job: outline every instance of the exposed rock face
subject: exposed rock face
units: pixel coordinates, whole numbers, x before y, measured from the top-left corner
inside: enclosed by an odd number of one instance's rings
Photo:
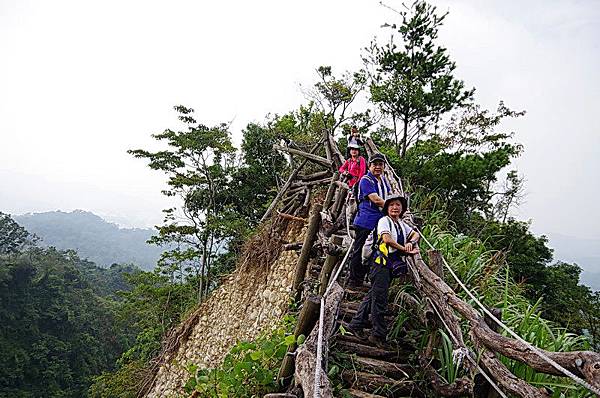
[[[298,255],[293,251],[282,252],[269,266],[253,266],[253,255],[246,258],[248,264],[240,267],[223,281],[220,287],[209,296],[189,318],[191,330],[185,336],[176,350],[164,357],[147,397],[168,397],[177,396],[182,393],[181,387],[190,378],[184,367],[191,363],[204,367],[214,367],[220,364],[231,347],[239,340],[253,340],[262,332],[275,328],[287,308],[291,295],[291,291]],[[290,242],[301,240],[305,232],[301,222],[290,222],[284,233],[283,240]],[[263,242],[264,247],[267,251],[269,242]]]

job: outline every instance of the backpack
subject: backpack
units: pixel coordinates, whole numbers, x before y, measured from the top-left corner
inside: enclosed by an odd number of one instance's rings
[[[362,257],[363,263],[378,264],[382,266],[391,268],[394,276],[405,272],[402,266],[407,266],[403,255],[401,263],[388,264],[388,252],[387,245],[383,243],[382,236],[378,234],[377,228],[376,226],[365,242],[362,249]],[[388,220],[389,229],[392,230],[392,223],[396,231],[396,235],[400,236],[401,233],[404,238],[404,242],[409,237],[403,223],[399,226],[392,222],[391,218],[384,216]]]

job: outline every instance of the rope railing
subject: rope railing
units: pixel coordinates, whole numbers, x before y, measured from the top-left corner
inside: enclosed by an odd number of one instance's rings
[[[587,357],[576,357],[575,366],[571,366],[570,362],[565,361],[566,357],[543,351],[526,341],[506,325],[484,306],[481,302],[457,275],[444,257],[440,256],[441,262],[459,286],[475,304],[464,303],[449,286],[442,280],[437,287],[443,290],[444,294],[453,296],[453,304],[447,308],[443,302],[436,303],[436,293],[430,289],[438,280],[432,280],[423,262],[409,263],[416,284],[420,284],[422,279],[427,279],[427,288],[422,293],[429,302],[452,340],[459,348],[460,353],[464,353],[470,363],[498,394],[501,398],[507,398],[505,391],[521,396],[530,396],[539,392],[531,390],[523,394],[521,390],[513,390],[503,377],[513,380],[513,375],[506,369],[499,373],[497,367],[490,367],[490,363],[495,366],[495,362],[483,361],[483,365],[490,375],[480,366],[476,356],[471,349],[465,346],[460,329],[451,320],[445,319],[443,314],[450,314],[452,310],[459,312],[473,324],[481,321],[481,314],[475,309],[480,308],[484,315],[499,326],[512,340],[494,331],[495,334],[474,336],[472,341],[477,345],[478,341],[493,352],[497,352],[527,364],[536,370],[555,375],[563,375],[594,393],[600,396],[600,389],[573,373],[583,369],[582,374],[592,382],[596,383],[595,371],[589,372],[589,368],[581,368],[580,364],[581,358],[592,358],[596,361],[597,354],[588,352],[573,352],[578,356],[586,353]],[[346,231],[349,241],[345,239],[349,246],[343,258],[328,281],[325,290],[320,299],[320,304],[314,373],[310,370],[314,378],[314,397],[320,398],[327,387],[321,383],[323,375],[324,346],[324,331],[331,327],[330,323],[325,324],[327,299],[346,265],[353,250],[354,242],[350,234],[350,221],[346,218]],[[388,179],[398,185],[392,185],[394,190],[405,194],[402,180],[389,165],[385,170]],[[523,356],[512,356],[507,350],[506,340],[523,350]],[[369,139],[364,147],[370,155],[377,151],[376,145]],[[414,226],[426,244],[433,250],[438,250],[418,228]],[[505,346],[497,345],[491,341],[496,338],[506,342]],[[523,385],[532,388],[525,381],[518,379]],[[446,321],[450,322],[452,329]],[[552,355],[556,360],[548,356]],[[564,368],[569,366],[571,370]]]
[[[317,351],[315,369],[315,374],[314,389],[316,398],[320,398],[321,394],[320,393],[321,388],[320,383],[320,379],[322,368],[323,331],[324,321],[324,315],[325,301],[333,285],[337,280],[352,250],[354,239],[351,239],[349,247],[333,278],[330,279],[328,286],[324,294],[322,295],[320,303],[320,309],[318,330]]]
[[[498,393],[502,398],[508,398],[504,393],[491,378],[479,365],[473,358],[474,355],[470,349],[466,356],[467,359],[476,367],[479,372]],[[459,341],[445,321],[443,317],[440,313],[438,308],[432,300],[428,300],[431,306],[434,310],[452,339],[455,345],[460,345]]]
[[[534,353],[567,377],[596,394],[600,396],[600,389],[599,389],[571,372],[546,355],[537,348],[525,340],[507,326],[486,308],[459,278],[443,256],[441,256],[442,262],[453,278],[465,292],[481,309],[485,314],[512,337],[523,344]],[[427,239],[421,231],[417,229],[417,230],[423,239],[432,250],[437,250],[435,246]]]

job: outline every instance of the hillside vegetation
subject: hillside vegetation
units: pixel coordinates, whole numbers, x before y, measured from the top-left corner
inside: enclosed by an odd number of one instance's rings
[[[40,245],[56,247],[61,250],[76,250],[81,258],[85,258],[99,266],[108,267],[113,264],[131,263],[147,270],[153,269],[163,250],[159,247],[146,243],[156,231],[149,229],[125,229],[104,220],[91,212],[77,210],[70,212],[55,211],[40,213],[31,213],[13,217],[16,221],[41,239]]]
[[[511,217],[522,195],[524,179],[511,165],[526,150],[502,124],[509,118],[514,126],[526,112],[513,110],[501,101],[493,111],[476,104],[475,90],[455,76],[456,65],[439,41],[438,31],[447,17],[425,2],[419,1],[392,15],[394,22],[383,25],[385,41],[374,40],[359,55],[365,63],[361,69],[336,75],[332,66],[318,67],[316,80],[303,106],[246,125],[240,148],[234,147],[230,123],[204,124],[192,109],[178,104],[173,128],[152,134],[161,150],[132,149],[128,152],[168,178],[163,194],[178,200],[179,206],[164,210],[165,219],[150,242],[168,248],[162,255],[139,255],[151,231],[122,230],[86,212],[62,213],[56,212],[20,217],[17,222],[0,212],[0,377],[0,396],[134,398],[151,371],[166,336],[200,306],[210,304],[211,295],[234,269],[243,270],[244,258],[262,263],[268,270],[271,260],[261,246],[295,242],[260,238],[261,217],[302,158],[273,151],[273,144],[326,156],[321,140],[325,129],[344,152],[351,127],[372,138],[411,194],[411,207],[427,220],[426,231],[485,303],[499,305],[507,311],[507,322],[528,339],[547,347],[600,347],[600,294],[580,284],[581,269],[575,264],[555,262],[546,237],[532,235],[529,223]],[[276,388],[277,361],[272,361],[273,347],[284,347],[286,325],[273,336],[263,335],[257,340],[265,352],[256,354],[257,341],[240,343],[226,358],[226,368],[195,369],[202,377],[200,385],[210,382],[208,396],[220,397],[218,388],[258,395]],[[529,379],[552,390],[554,381],[521,368]],[[152,273],[117,265],[102,270],[90,261],[106,266],[118,262],[141,264]],[[42,237],[49,248],[35,244],[26,229]],[[567,396],[582,396],[581,390],[559,385]],[[261,379],[247,379],[252,366],[260,366]],[[218,329],[222,318],[202,320]],[[254,355],[259,364],[238,359]],[[298,305],[292,301],[289,310],[293,313]],[[310,163],[302,172],[312,173]]]

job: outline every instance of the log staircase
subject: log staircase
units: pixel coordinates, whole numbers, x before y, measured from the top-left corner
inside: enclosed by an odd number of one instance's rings
[[[293,288],[297,299],[303,304],[295,334],[308,335],[306,342],[285,357],[278,379],[291,386],[286,393],[269,394],[264,398],[287,397],[373,397],[447,396],[508,397],[550,397],[549,391],[529,384],[513,375],[498,358],[498,354],[520,361],[539,372],[568,377],[592,391],[600,394],[600,354],[588,351],[557,353],[537,349],[513,334],[502,334],[494,327],[501,322],[488,309],[476,307],[463,300],[444,282],[441,254],[435,250],[428,251],[429,265],[418,254],[409,259],[409,272],[416,295],[421,299],[421,308],[414,307],[401,338],[384,349],[372,345],[367,341],[344,331],[369,287],[355,289],[343,288],[344,272],[351,240],[346,217],[348,186],[339,180],[337,169],[344,160],[331,134],[325,132],[323,138],[307,153],[294,149],[293,154],[306,158],[292,173],[263,218],[267,219],[277,211],[277,216],[298,222],[309,222],[304,242],[290,242],[285,249],[300,251]],[[445,383],[432,365],[432,354],[439,342],[431,332],[424,349],[418,351],[409,335],[412,330],[442,329],[442,325],[452,337],[455,351],[466,355],[462,367],[469,376],[456,379],[452,384]],[[395,193],[405,194],[400,180],[388,165],[386,175]],[[299,172],[310,161],[329,170],[306,175]],[[324,200],[315,200],[312,195],[318,186],[327,187]],[[367,139],[366,150],[369,155],[378,151],[372,141]],[[389,321],[398,315],[398,306],[389,305]],[[326,158],[313,154],[319,149],[325,147]],[[404,220],[415,225],[409,209]],[[461,322],[469,324],[470,332],[465,334]],[[291,149],[276,147],[292,153]],[[308,206],[312,211],[307,219]],[[486,323],[490,317],[496,322]]]

